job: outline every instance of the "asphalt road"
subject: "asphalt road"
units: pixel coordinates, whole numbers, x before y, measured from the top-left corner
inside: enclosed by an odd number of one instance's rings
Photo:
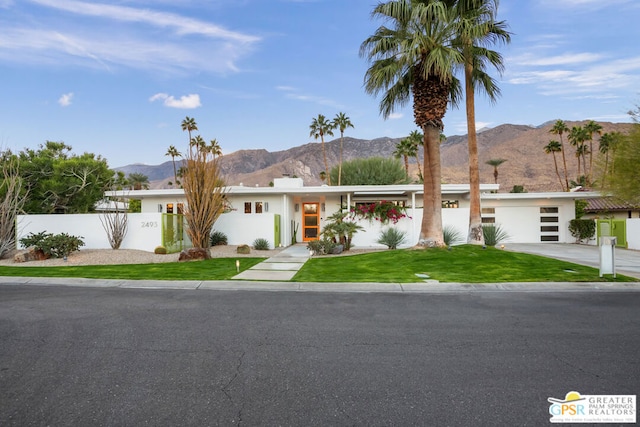
[[[451,426],[548,425],[549,397],[563,398],[570,390],[586,394],[640,394],[640,293],[608,292],[536,293],[507,292],[443,294],[393,294],[199,291],[0,286],[0,425],[103,426],[177,425],[408,426],[412,425]]]

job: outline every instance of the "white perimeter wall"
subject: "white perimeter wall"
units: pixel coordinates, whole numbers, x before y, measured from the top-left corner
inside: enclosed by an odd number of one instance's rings
[[[81,249],[111,249],[108,238],[100,220],[101,214],[66,214],[62,215],[22,215],[18,216],[17,241],[31,233],[45,232],[54,234],[65,233],[76,236],[81,236],[85,244]],[[135,249],[153,252],[156,247],[161,244],[161,214],[153,213],[137,213],[128,215],[128,230],[121,246],[122,249]]]
[[[640,218],[635,218],[631,219],[626,219],[626,227],[627,237],[628,249],[640,250]]]

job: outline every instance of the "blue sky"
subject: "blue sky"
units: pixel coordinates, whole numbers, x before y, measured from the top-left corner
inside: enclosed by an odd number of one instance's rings
[[[277,151],[312,142],[308,126],[319,113],[331,118],[343,111],[356,126],[345,134],[356,138],[403,137],[415,129],[410,105],[384,121],[378,111],[378,99],[363,93],[363,76],[369,64],[358,55],[360,43],[382,23],[370,19],[374,0],[0,0],[0,147],[13,149],[34,148],[47,140],[64,141],[79,153],[87,151],[104,156],[112,167],[135,163],[158,164],[170,159],[164,155],[170,144],[185,149],[188,137],[179,125],[185,116],[195,117],[204,140],[218,139],[224,153],[255,148]],[[501,0],[498,18],[507,21],[513,34],[511,45],[496,48],[504,55],[506,70],[499,78],[502,96],[494,106],[480,96],[477,101],[477,127],[493,127],[504,123],[538,125],[554,119],[628,122],[627,111],[640,102],[640,51],[637,46],[640,2],[631,0]],[[445,135],[466,134],[464,109],[450,109],[445,118]]]

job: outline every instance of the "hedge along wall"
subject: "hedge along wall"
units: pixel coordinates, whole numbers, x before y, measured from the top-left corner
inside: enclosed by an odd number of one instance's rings
[[[32,233],[46,232],[54,234],[65,233],[76,236],[81,236],[85,244],[81,249],[111,249],[107,235],[100,218],[104,214],[65,214],[63,215],[20,215],[17,219],[17,235],[18,247],[22,248],[18,240]],[[161,245],[161,213],[134,213],[128,215],[128,229],[120,249],[134,249],[153,252],[156,246]]]

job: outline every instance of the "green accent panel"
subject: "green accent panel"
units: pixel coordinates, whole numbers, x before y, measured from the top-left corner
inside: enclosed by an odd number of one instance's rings
[[[274,217],[274,248],[280,247],[281,243],[281,219],[279,214],[275,214]]]
[[[162,245],[167,249],[167,253],[174,253],[182,251],[183,249],[190,248],[192,244],[185,230],[185,226],[184,215],[180,214],[162,214]]]
[[[602,236],[613,236],[617,238],[616,242],[616,246],[625,248],[627,247],[626,234],[626,220],[621,220],[608,219],[604,220],[597,220],[597,226],[598,246],[600,243],[599,238]]]

